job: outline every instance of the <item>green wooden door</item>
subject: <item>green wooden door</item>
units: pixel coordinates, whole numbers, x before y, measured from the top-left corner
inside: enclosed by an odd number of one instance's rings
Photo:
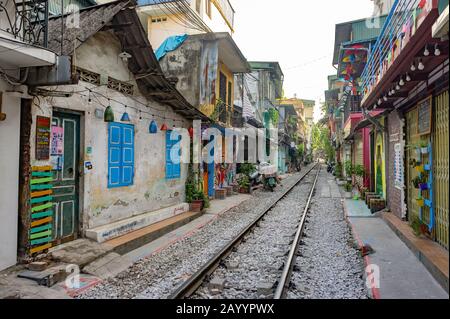
[[[52,155],[52,161],[54,165],[54,183],[54,216],[53,218],[54,240],[56,244],[67,242],[78,238],[79,228],[79,174],[78,165],[80,157],[80,117],[74,114],[53,112],[52,125],[61,128],[63,135],[61,139],[63,145],[62,156],[58,156]],[[59,164],[55,166],[57,159]]]

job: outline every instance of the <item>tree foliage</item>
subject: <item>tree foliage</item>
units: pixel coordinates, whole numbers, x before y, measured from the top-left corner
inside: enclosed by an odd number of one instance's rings
[[[330,132],[328,128],[320,125],[314,124],[312,128],[312,135],[311,139],[312,143],[312,149],[314,153],[317,157],[323,158],[329,161],[333,161],[335,157],[335,151],[330,139]]]

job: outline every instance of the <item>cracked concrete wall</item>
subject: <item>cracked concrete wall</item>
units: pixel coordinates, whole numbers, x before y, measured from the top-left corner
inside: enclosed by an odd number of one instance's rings
[[[191,126],[189,122],[177,114],[169,106],[146,100],[135,88],[135,94],[132,98],[103,86],[97,86],[82,81],[77,85],[59,86],[57,90],[79,92],[89,88],[110,98],[128,105],[127,111],[135,128],[135,163],[134,182],[132,186],[110,189],[107,185],[108,163],[108,123],[95,116],[96,109],[104,110],[108,100],[100,96],[92,97],[92,103],[88,104],[88,91],[68,97],[41,97],[34,99],[35,104],[32,109],[33,121],[40,115],[51,117],[54,109],[77,111],[81,116],[80,171],[83,172],[83,161],[92,161],[93,169],[80,177],[80,209],[82,230],[101,226],[145,213],[180,204],[185,201],[185,183],[188,169],[187,164],[182,166],[180,179],[168,181],[165,177],[165,131],[149,135],[149,126],[152,115],[138,112],[149,112],[157,116],[171,118],[165,122],[170,128],[173,124],[187,128]],[[133,77],[126,65],[118,56],[121,51],[118,39],[109,32],[99,32],[85,43],[77,50],[75,64],[92,72],[105,74],[120,80],[135,84]],[[35,123],[33,123],[30,141],[32,152],[31,165],[48,165],[50,161],[37,161],[34,154],[35,144]],[[118,121],[125,110],[123,105],[110,101],[115,114],[115,120]],[[163,120],[156,118],[159,127]],[[87,153],[88,148],[92,150],[91,154]],[[178,120],[175,124],[172,119]]]

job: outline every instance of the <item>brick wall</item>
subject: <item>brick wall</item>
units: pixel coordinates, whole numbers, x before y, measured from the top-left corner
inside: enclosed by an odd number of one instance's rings
[[[401,142],[404,146],[403,127],[403,122],[398,112],[394,111],[389,114],[388,119],[388,146],[387,173],[388,177],[387,182],[387,197],[388,207],[393,214],[400,218],[404,217],[405,206],[404,199],[404,189],[401,189],[395,186],[394,168],[395,156],[395,145]]]

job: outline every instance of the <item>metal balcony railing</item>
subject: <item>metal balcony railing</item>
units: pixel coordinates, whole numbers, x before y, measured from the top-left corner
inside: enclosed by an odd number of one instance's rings
[[[368,60],[361,76],[361,84],[364,95],[367,95],[383,76],[395,56],[394,47],[401,47],[403,42],[410,32],[411,29],[415,27],[416,18],[420,12],[419,4],[423,4],[424,0],[395,0],[391,10],[384,24],[380,34],[368,57]]]
[[[43,47],[47,47],[48,41],[48,19],[49,15],[48,0],[0,0],[0,28],[1,30],[13,35],[14,38],[30,44]]]

